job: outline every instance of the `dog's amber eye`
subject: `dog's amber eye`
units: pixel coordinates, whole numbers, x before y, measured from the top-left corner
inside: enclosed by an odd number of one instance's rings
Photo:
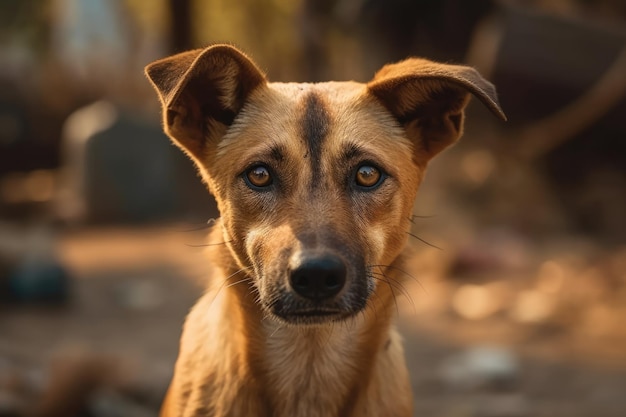
[[[362,187],[370,188],[376,186],[379,182],[382,176],[380,170],[370,165],[362,165],[357,169],[356,174],[356,184]]]
[[[266,187],[272,184],[272,177],[270,173],[268,168],[262,165],[258,165],[248,170],[245,175],[250,185],[257,187]]]

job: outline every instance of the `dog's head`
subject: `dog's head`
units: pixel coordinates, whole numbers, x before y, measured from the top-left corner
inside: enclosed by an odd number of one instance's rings
[[[405,245],[413,203],[428,161],[462,135],[464,111],[472,92],[499,117],[505,118],[497,102],[494,88],[472,68],[440,64],[421,59],[411,59],[383,67],[369,83],[337,82],[314,84],[296,84],[270,83],[252,61],[232,46],[216,45],[203,50],[190,51],[155,62],[147,67],[146,72],[156,89],[163,105],[165,131],[195,162],[216,199],[222,216],[224,238],[239,266],[250,269],[262,306],[274,316],[291,323],[313,323],[341,319],[361,311],[380,280],[384,282],[386,269],[400,253]]]

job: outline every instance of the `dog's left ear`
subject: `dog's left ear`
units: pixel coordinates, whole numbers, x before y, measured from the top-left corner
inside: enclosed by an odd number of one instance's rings
[[[465,66],[442,64],[419,58],[411,58],[401,62],[384,66],[367,85],[369,90],[395,117],[406,130],[409,137],[416,142],[418,159],[424,163],[458,139],[463,133],[464,110],[472,93],[498,117],[502,120],[507,120],[499,105],[494,86],[483,78],[474,68]]]
[[[164,128],[167,134],[185,151],[198,162],[203,160],[210,146],[218,141],[232,123],[253,91],[267,82],[265,76],[247,56],[232,46],[219,44],[203,49],[198,49],[178,54],[152,63],[145,68],[146,74],[157,91],[163,107]]]

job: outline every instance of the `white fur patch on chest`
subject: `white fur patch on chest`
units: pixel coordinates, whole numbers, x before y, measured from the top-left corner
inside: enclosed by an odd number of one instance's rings
[[[276,400],[274,417],[328,417],[337,415],[347,396],[356,371],[356,342],[359,337],[360,319],[354,318],[354,322],[334,323],[324,326],[299,327],[287,326],[268,320],[264,322],[267,339],[265,359],[270,381],[268,389]]]

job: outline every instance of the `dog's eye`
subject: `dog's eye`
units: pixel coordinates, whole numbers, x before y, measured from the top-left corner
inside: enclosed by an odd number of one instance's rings
[[[261,188],[266,187],[272,184],[272,177],[269,170],[266,166],[262,165],[258,165],[251,168],[245,173],[245,177],[250,186]]]
[[[375,167],[370,165],[362,165],[357,169],[355,177],[356,184],[361,187],[370,188],[374,187],[379,184],[382,178],[381,171]]]

